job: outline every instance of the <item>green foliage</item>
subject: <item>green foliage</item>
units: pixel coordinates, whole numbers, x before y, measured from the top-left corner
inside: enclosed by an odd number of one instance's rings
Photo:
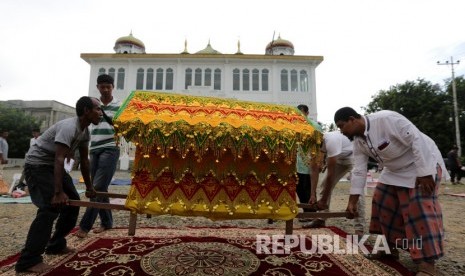
[[[9,149],[8,158],[24,158],[25,154],[29,148],[29,145],[31,136],[31,132],[33,128],[39,128],[39,124],[34,117],[25,114],[22,110],[8,107],[0,103],[0,130],[5,130],[9,132],[9,135],[7,139],[9,145]]]
[[[437,144],[441,152],[445,155],[455,143],[455,130],[453,118],[452,94],[442,91],[440,87],[422,79],[414,81],[406,81],[405,83],[392,86],[387,90],[382,90],[372,97],[372,101],[365,107],[366,113],[372,113],[381,110],[392,110],[401,113],[419,128],[419,130],[431,137]],[[465,93],[465,84],[464,82],[462,93]],[[461,106],[465,106],[465,98],[464,98]],[[461,126],[465,127],[465,121]]]

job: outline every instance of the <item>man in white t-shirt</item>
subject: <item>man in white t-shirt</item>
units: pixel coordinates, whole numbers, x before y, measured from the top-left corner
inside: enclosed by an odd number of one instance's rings
[[[343,176],[350,172],[353,166],[353,147],[352,143],[348,138],[338,131],[324,133],[322,146],[320,152],[322,157],[326,156],[327,173],[321,184],[322,186],[320,195],[321,197],[317,203],[316,196],[317,184],[319,179],[320,163],[322,162],[312,162],[312,178],[311,182],[316,184],[312,186],[310,203],[317,207],[316,209],[328,212],[332,192],[335,186]],[[363,196],[359,202],[359,217],[356,218],[354,222],[355,234],[360,235],[364,233],[365,220],[364,218],[365,202]],[[316,219],[302,227],[307,228],[316,228],[325,226],[325,219]]]

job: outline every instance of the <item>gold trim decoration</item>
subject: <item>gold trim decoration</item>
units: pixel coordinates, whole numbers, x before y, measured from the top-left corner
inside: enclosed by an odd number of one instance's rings
[[[114,123],[117,134],[136,145],[136,155],[133,170],[133,182],[126,206],[138,212],[158,214],[163,213],[199,215],[220,219],[233,217],[250,218],[262,217],[288,219],[296,215],[295,191],[296,181],[295,165],[297,148],[301,148],[304,154],[317,155],[323,134],[294,107],[209,97],[192,96],[158,92],[133,91],[116,114]]]

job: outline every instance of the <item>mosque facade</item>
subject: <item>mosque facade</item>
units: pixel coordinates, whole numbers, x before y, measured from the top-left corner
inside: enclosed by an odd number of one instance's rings
[[[95,81],[100,74],[108,74],[113,76],[115,80],[114,95],[123,101],[133,90],[160,91],[170,93],[186,94],[199,96],[222,97],[248,101],[280,104],[294,106],[305,104],[309,106],[310,116],[313,120],[317,120],[315,69],[323,60],[323,56],[310,56],[294,55],[294,45],[280,36],[267,44],[263,55],[241,53],[239,41],[236,53],[225,54],[215,50],[209,42],[205,48],[200,51],[189,53],[186,40],[183,52],[174,54],[154,53],[146,53],[145,44],[131,34],[116,39],[114,47],[114,53],[82,53],[81,56],[90,66],[89,96],[99,96]]]

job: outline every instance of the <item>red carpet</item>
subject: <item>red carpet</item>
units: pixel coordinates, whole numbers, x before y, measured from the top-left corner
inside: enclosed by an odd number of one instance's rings
[[[72,236],[68,238],[70,246],[79,249],[77,253],[70,254],[63,256],[46,256],[46,262],[56,267],[43,275],[203,275],[366,275],[412,275],[409,271],[397,262],[385,263],[371,261],[358,254],[310,254],[302,252],[299,248],[292,248],[289,254],[256,254],[256,234],[269,236],[284,233],[278,229],[234,228],[196,228],[176,229],[144,228],[136,230],[136,237],[127,237],[127,229],[113,229],[100,234],[90,234],[88,238],[82,240]],[[343,232],[336,228],[311,229],[295,229],[294,234],[299,235],[333,235],[337,234],[345,236]],[[0,275],[15,275],[13,266],[17,256],[0,261]],[[311,240],[306,238],[306,248],[310,249]],[[340,238],[341,248],[344,248],[345,240]]]

